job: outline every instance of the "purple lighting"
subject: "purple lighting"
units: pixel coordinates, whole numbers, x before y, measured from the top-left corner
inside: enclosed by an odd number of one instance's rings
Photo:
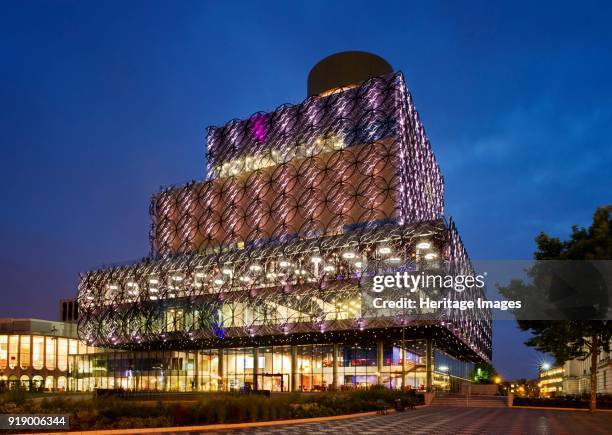
[[[251,119],[252,123],[251,126],[251,133],[255,139],[261,142],[265,142],[267,130],[267,115],[263,114],[255,114]]]

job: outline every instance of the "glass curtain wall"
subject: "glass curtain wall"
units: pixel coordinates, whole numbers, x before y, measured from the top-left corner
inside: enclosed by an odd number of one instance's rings
[[[197,371],[197,383],[198,381],[197,390],[200,391],[217,391],[220,389],[219,362],[219,351],[216,349],[205,349],[197,352],[197,363],[196,367]]]
[[[123,352],[119,351],[105,352],[98,350],[94,350],[86,354],[79,354],[74,362],[76,383],[76,388],[83,391],[89,391],[97,389],[121,389],[129,391],[196,391],[198,387],[196,377],[198,370],[198,362],[204,359],[195,352],[154,352]]]
[[[374,385],[378,383],[378,377],[380,374],[378,369],[377,346],[375,345],[342,345],[339,359],[339,364],[341,368],[341,389],[365,388]]]
[[[296,381],[298,386],[298,391],[326,391],[332,388],[333,384],[333,345],[307,345],[297,347],[297,358],[296,367],[298,372]]]
[[[379,384],[392,389],[403,389],[425,390],[427,382],[426,340],[406,340],[402,341],[368,344],[335,344],[233,348],[192,351],[104,352],[100,350],[78,349],[78,355],[71,355],[71,370],[76,380],[73,388],[86,391],[101,388],[146,391],[248,391],[256,389],[278,392],[296,391],[313,392],[331,390],[334,385],[334,373],[337,389],[344,390],[364,388]],[[455,385],[468,380],[471,365],[458,360],[439,350],[435,350],[431,369],[434,386],[439,389],[452,389]],[[336,367],[334,367],[334,349],[336,349]]]
[[[258,370],[258,389],[262,390],[279,391],[291,391],[291,346],[269,346],[271,347],[259,348],[259,355],[258,362],[260,362]]]
[[[470,376],[474,369],[474,364],[472,363],[461,361],[440,350],[434,350],[434,362],[433,387],[439,390],[456,392],[461,390],[461,385],[467,383],[471,382]]]

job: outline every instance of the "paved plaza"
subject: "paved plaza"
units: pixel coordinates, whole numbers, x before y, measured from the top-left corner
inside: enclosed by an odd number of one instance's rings
[[[398,413],[316,423],[309,423],[224,431],[213,433],[234,434],[337,434],[352,433],[356,435],[369,434],[433,434],[437,435],[448,434],[588,434],[592,435],[612,433],[612,412],[598,412],[592,415],[589,412],[498,408],[427,407],[416,410]],[[190,432],[190,434],[210,434],[214,432]]]

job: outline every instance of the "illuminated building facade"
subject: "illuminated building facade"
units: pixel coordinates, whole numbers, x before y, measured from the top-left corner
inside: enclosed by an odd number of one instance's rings
[[[59,322],[31,319],[0,318],[0,389],[20,387],[30,390],[47,391],[66,391],[77,387],[71,383],[71,374],[74,370],[71,364],[78,353],[87,354],[88,349],[85,345],[77,340],[76,325]]]
[[[381,384],[394,388],[449,388],[469,378],[472,363],[491,358],[491,320],[488,312],[475,310],[429,321],[375,312],[362,306],[361,285],[374,273],[435,267],[452,274],[471,274],[471,266],[454,224],[444,219],[444,184],[438,166],[401,73],[376,56],[358,52],[337,54],[320,62],[312,71],[308,88],[315,89],[342,63],[350,63],[357,75],[336,82],[332,90],[324,86],[300,104],[281,106],[275,110],[207,129],[207,179],[165,189],[153,196],[151,204],[151,256],[134,264],[92,271],[83,275],[79,287],[79,337],[89,345],[115,350],[79,356],[75,376],[79,389],[120,387],[141,390],[208,390],[261,389],[277,391],[342,389]],[[451,297],[473,300],[483,294],[471,289]]]
[[[582,360],[578,358],[566,361],[562,365],[552,368],[547,364],[542,367],[539,373],[539,384],[541,396],[546,397],[564,395],[579,395],[588,394],[591,389],[591,356]],[[601,351],[598,356],[597,365],[597,372],[596,376],[597,380],[597,394],[612,394],[612,361],[611,356],[612,352]]]
[[[577,359],[566,361],[563,365],[563,394],[572,395],[577,395],[589,393],[591,389],[590,381],[591,367],[591,356],[583,360]],[[597,363],[597,394],[612,394],[612,352],[600,351]]]
[[[547,397],[559,395],[564,395],[563,388],[564,369],[561,365],[560,367],[550,367],[546,369],[542,369],[539,373],[539,380],[538,385],[541,397]]]

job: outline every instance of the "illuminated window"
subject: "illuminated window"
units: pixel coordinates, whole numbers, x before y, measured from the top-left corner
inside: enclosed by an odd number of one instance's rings
[[[30,389],[30,380],[29,376],[25,375],[22,375],[20,378],[20,386],[25,389],[28,390]]]
[[[40,336],[33,336],[32,341],[32,365],[34,369],[39,370],[43,368],[44,364],[44,337]]]
[[[20,337],[20,366],[22,369],[26,369],[30,367],[30,356],[31,344],[29,335],[25,335]]]
[[[184,314],[183,310],[170,309],[166,313],[166,331],[169,332],[181,331],[184,330]]]
[[[78,352],[78,341],[73,339],[70,339],[69,342],[69,354],[72,355],[76,355]]]
[[[45,389],[50,390],[52,390],[54,387],[54,380],[53,376],[47,376],[45,379]]]
[[[36,375],[32,377],[32,382],[31,382],[33,390],[39,390],[43,388],[43,385],[44,381],[43,377],[39,375]]]
[[[15,335],[11,335],[9,338],[8,366],[11,369],[17,368],[18,360],[19,336]]]
[[[56,354],[56,339],[53,337],[46,337],[46,359],[45,364],[47,369],[51,370],[55,370],[56,358],[55,360]]]
[[[80,341],[77,341],[78,345],[78,354],[82,355],[88,353],[86,344]]]
[[[65,338],[58,338],[57,361],[57,368],[62,371],[67,371],[68,349],[68,340]],[[58,389],[59,387],[59,378],[58,380]]]
[[[61,376],[57,378],[57,386],[58,390],[63,391],[65,391],[67,387],[67,381],[66,377],[62,376]],[[67,349],[67,344],[66,347]],[[59,362],[59,357],[58,360]]]
[[[0,335],[0,370],[6,368],[8,364],[8,336],[6,335]]]

